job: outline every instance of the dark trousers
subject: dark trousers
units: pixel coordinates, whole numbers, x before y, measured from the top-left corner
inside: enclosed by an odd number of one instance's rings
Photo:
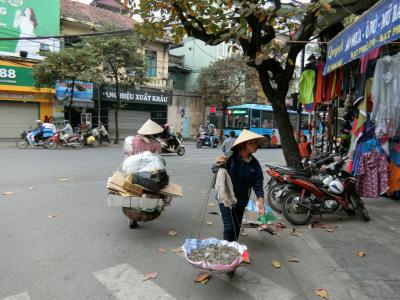
[[[219,206],[224,226],[224,233],[223,231],[224,240],[226,240],[230,242],[235,241],[237,241],[238,237],[239,237],[242,220],[245,208],[243,207],[234,207],[231,209],[226,207],[222,204],[219,204]]]

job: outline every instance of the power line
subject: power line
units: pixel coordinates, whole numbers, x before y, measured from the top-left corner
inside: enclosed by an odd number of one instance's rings
[[[131,30],[116,30],[118,31],[99,32],[70,35],[64,35],[50,36],[24,37],[4,38],[0,38],[0,41],[13,40],[30,40],[49,39],[53,38],[55,39],[77,37],[93,36],[110,35],[118,34],[123,33],[135,34],[135,32]]]

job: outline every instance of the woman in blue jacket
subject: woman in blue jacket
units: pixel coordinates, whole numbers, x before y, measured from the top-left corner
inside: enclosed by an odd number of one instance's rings
[[[258,161],[253,155],[263,141],[264,137],[248,130],[244,129],[233,145],[230,153],[225,156],[218,157],[215,162],[215,168],[224,165],[229,175],[232,182],[234,194],[238,201],[230,208],[221,203],[219,205],[224,225],[224,240],[231,241],[236,241],[239,236],[244,210],[248,203],[252,188],[257,196],[259,212],[260,216],[264,214],[264,201],[263,178],[263,173],[260,165]]]

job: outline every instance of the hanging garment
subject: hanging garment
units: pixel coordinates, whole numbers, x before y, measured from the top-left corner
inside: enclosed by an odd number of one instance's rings
[[[235,198],[233,186],[230,176],[225,168],[219,168],[216,176],[216,180],[214,188],[215,188],[217,194],[216,198],[220,204],[221,203],[226,207],[232,208],[232,207],[237,201],[236,196]]]
[[[385,56],[377,61],[374,76],[372,91],[372,95],[373,107],[371,115],[372,120],[374,120],[376,124],[376,135],[379,137],[386,134],[390,137],[395,137],[399,124],[400,106],[400,53],[393,56]]]
[[[322,100],[323,102],[327,102],[330,101],[331,97],[332,90],[335,72],[331,72],[325,76],[325,80],[323,89]]]
[[[325,77],[324,79],[323,73],[324,67],[325,65],[323,61],[319,61],[317,65],[316,84],[316,86],[314,102],[318,104],[322,102],[323,88],[323,84]]]
[[[380,53],[380,48],[378,47],[371,51],[366,55],[360,58],[360,72],[361,74],[365,73],[367,69],[367,65],[370,60],[374,60],[378,58]]]
[[[399,190],[400,190],[400,167],[395,164],[396,163],[391,162],[389,165],[389,191],[390,193],[394,193]]]
[[[314,95],[315,75],[315,71],[310,69],[308,69],[303,71],[300,78],[299,89],[299,94],[298,99],[300,103],[305,104],[313,103],[314,101]]]
[[[389,186],[388,177],[388,165],[386,155],[373,151],[363,154],[360,161],[357,174],[357,189],[360,196],[370,198],[376,198],[380,195],[388,191]]]

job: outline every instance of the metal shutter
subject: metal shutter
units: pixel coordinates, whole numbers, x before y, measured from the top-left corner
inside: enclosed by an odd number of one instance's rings
[[[149,111],[120,110],[118,114],[119,126],[119,138],[123,138],[134,135],[138,132],[137,131],[151,116]],[[115,137],[115,110],[109,110],[108,115],[108,122],[109,134],[113,137]]]
[[[20,137],[20,132],[23,130],[27,130],[31,127],[36,127],[35,121],[39,118],[39,103],[28,103],[10,102],[0,101],[0,138],[16,138]]]

